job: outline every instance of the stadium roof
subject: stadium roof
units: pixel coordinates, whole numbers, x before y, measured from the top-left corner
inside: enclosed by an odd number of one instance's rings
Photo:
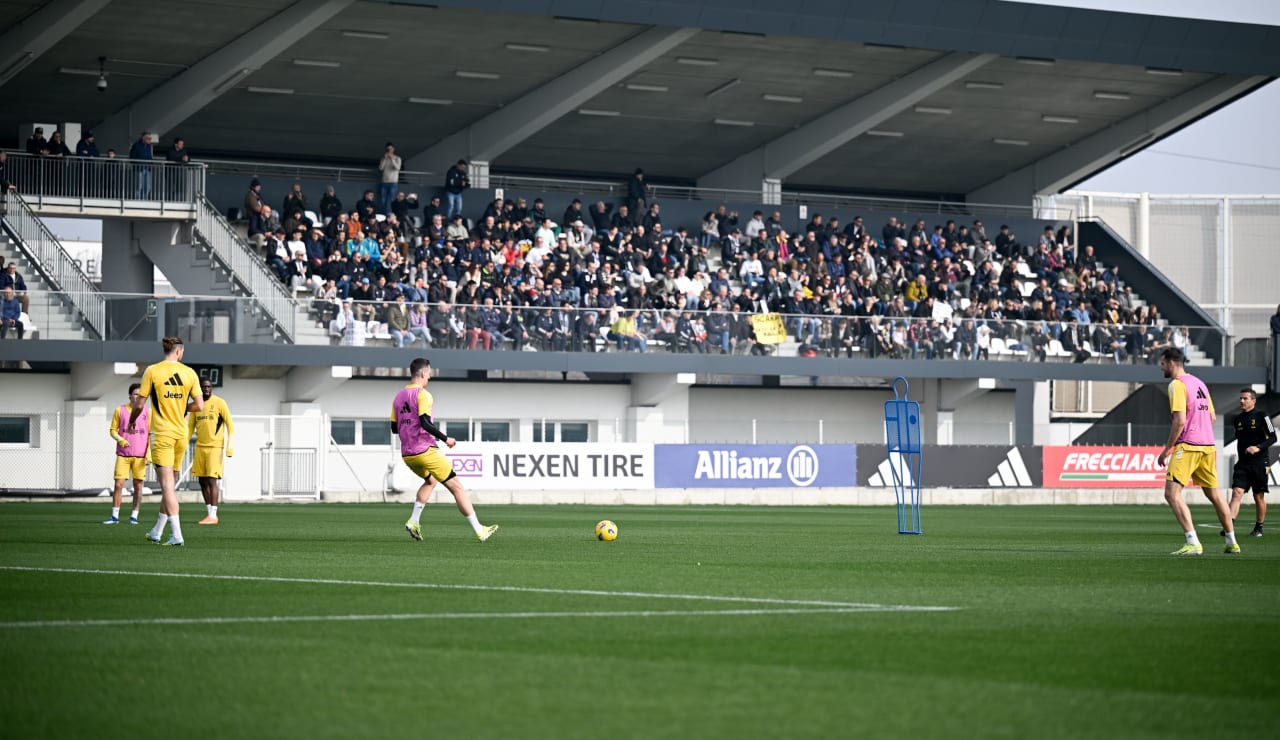
[[[220,0],[164,4],[134,0],[14,0],[0,5],[0,145],[16,145],[22,123],[82,122],[97,128],[100,146],[124,149],[142,127],[184,136],[196,155],[371,163],[387,140],[395,141],[412,169],[437,171],[459,157],[486,160],[493,171],[619,175],[641,165],[653,179],[754,189],[767,177],[793,188],[963,195],[990,202],[1061,190],[1280,75],[1280,28],[978,0],[902,0],[878,3],[768,0],[546,0],[542,2],[370,0]],[[105,57],[108,88],[97,92],[98,57]]]

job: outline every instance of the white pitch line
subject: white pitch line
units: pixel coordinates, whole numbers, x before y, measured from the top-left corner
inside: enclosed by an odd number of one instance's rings
[[[0,565],[0,570],[37,572],[155,577],[326,585],[444,590],[486,591],[679,600],[826,607],[846,609],[890,611],[951,611],[958,607],[898,605],[867,603],[687,594],[675,594],[579,589],[564,589],[512,586],[497,586],[470,584],[446,584],[391,582],[264,576],[156,572],[118,570],[17,566]]]
[[[839,614],[897,611],[901,609],[841,608],[781,608],[777,609],[680,610],[661,611],[651,610],[629,611],[466,613],[423,613],[271,616],[249,617],[161,618],[77,620],[55,620],[0,622],[0,629],[102,627],[156,625],[216,625],[258,623],[334,622],[484,619],[595,618],[626,617],[652,618],[660,617],[745,616]],[[916,611],[947,611],[947,607],[912,607]]]

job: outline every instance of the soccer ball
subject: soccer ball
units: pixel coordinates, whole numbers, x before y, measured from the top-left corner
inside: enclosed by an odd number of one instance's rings
[[[618,536],[618,528],[616,524],[609,520],[602,520],[596,525],[595,532],[597,539],[603,541],[614,541]]]

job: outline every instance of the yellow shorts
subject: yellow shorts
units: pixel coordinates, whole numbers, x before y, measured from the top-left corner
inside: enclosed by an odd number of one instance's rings
[[[143,457],[134,457],[116,456],[116,461],[114,467],[114,480],[145,480],[146,472],[147,458]]]
[[[223,475],[223,450],[218,447],[204,447],[196,446],[192,462],[191,475],[195,477],[204,477],[221,479]]]
[[[438,482],[442,482],[450,477],[454,472],[450,462],[447,457],[440,452],[438,448],[433,447],[420,454],[403,457],[404,462],[415,474],[424,479],[432,477]]]
[[[1216,449],[1208,448],[1187,447],[1182,444],[1177,444],[1172,452],[1167,468],[1166,481],[1173,481],[1185,486],[1193,483],[1206,489],[1218,489],[1218,479],[1216,469],[1217,456]]]
[[[176,473],[180,471],[187,446],[187,440],[171,438],[156,435],[151,440],[151,460],[158,467],[172,467]]]

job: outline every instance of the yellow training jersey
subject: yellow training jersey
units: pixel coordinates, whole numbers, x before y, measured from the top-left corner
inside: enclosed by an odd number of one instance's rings
[[[151,430],[154,435],[177,440],[184,439],[189,432],[186,418],[188,400],[199,391],[199,378],[193,370],[184,364],[176,361],[162,361],[149,367],[144,371],[139,392],[150,401],[152,408]]]
[[[211,447],[222,448],[227,433],[234,434],[235,428],[226,401],[217,395],[212,395],[204,401],[203,410],[192,413],[189,417],[189,433],[196,435],[196,446],[201,447]]]

